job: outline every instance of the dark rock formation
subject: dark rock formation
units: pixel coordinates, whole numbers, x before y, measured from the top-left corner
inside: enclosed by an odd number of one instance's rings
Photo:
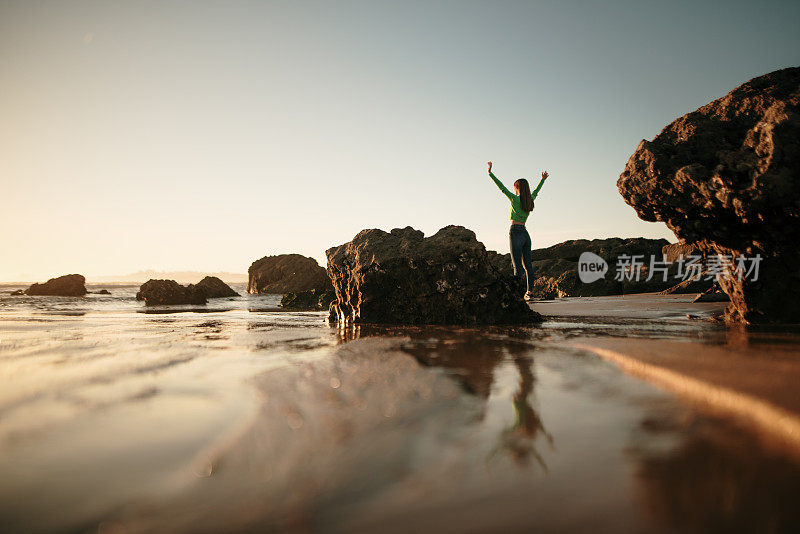
[[[227,284],[217,277],[211,276],[206,276],[201,281],[196,284],[196,288],[202,288],[205,292],[207,298],[221,298],[239,296],[239,294],[231,288]]]
[[[203,304],[207,303],[205,290],[194,285],[183,286],[172,280],[158,280],[152,279],[141,285],[139,291],[136,295],[136,300],[144,300],[146,305],[170,305],[193,304]]]
[[[638,238],[614,238],[589,240],[585,239],[570,240],[545,248],[532,250],[531,261],[559,259],[563,259],[573,262],[577,262],[581,253],[586,251],[591,252],[606,259],[615,258],[625,254],[632,255],[643,255],[648,257],[652,255],[660,257],[664,246],[670,244],[664,239],[649,239],[640,237]]]
[[[721,279],[721,287],[732,299],[725,316],[729,320],[750,323],[800,321],[800,249],[796,248],[800,237],[800,104],[800,66],[781,70],[753,79],[724,96],[674,121],[650,142],[643,140],[629,160],[617,183],[620,193],[643,220],[665,222],[677,237],[696,244],[702,251],[731,256],[761,256],[759,278],[754,281],[745,277],[731,276]]]
[[[331,284],[325,269],[318,264],[315,259],[296,254],[284,254],[273,256],[268,256],[255,261],[248,270],[249,278],[248,293],[281,293],[309,291],[313,289],[320,290],[331,289]]]
[[[532,292],[536,298],[547,299],[578,296],[601,296],[660,291],[674,284],[674,267],[665,282],[662,275],[657,275],[648,282],[650,256],[660,260],[662,256],[662,249],[669,244],[663,239],[649,239],[641,238],[615,238],[588,240],[584,239],[567,241],[545,248],[532,250],[532,263],[535,279],[532,285]],[[590,252],[604,259],[609,269],[604,278],[587,284],[580,281],[578,274],[578,260],[582,252]],[[638,280],[615,281],[617,261],[622,255],[635,256],[643,256],[643,265]]]
[[[101,290],[94,292],[94,294],[103,295],[109,295],[111,294],[108,290],[104,289],[101,289]]]
[[[35,283],[28,288],[24,293],[28,295],[55,296],[84,296],[87,292],[85,285],[85,277],[78,274],[70,274],[50,279],[46,282],[42,284]]]
[[[489,250],[487,253],[487,260],[489,264],[500,272],[510,276],[513,275],[513,266],[510,253],[504,254],[499,254],[498,252]]]
[[[542,319],[525,304],[514,280],[493,267],[484,247],[470,230],[459,226],[447,226],[426,239],[422,232],[409,227],[393,230],[389,233],[376,229],[362,230],[351,242],[327,250],[328,273],[334,287],[337,300],[331,304],[331,321],[342,323],[449,324],[510,324],[533,323]]]
[[[291,292],[284,295],[281,301],[281,306],[285,308],[305,309],[328,310],[332,301],[335,300],[335,293],[331,290],[327,290],[319,291],[315,289],[308,291],[295,293]]]
[[[10,291],[10,295],[14,296],[18,296],[25,295],[25,290],[19,289],[11,292]]]

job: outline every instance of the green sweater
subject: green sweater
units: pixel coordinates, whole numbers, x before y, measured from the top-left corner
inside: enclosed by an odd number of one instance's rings
[[[520,198],[519,196],[514,194],[507,189],[500,180],[493,175],[490,171],[489,175],[501,191],[507,196],[511,203],[511,220],[518,222],[525,223],[530,213],[522,210]],[[546,179],[542,178],[536,188],[531,193],[532,200],[535,200]]]

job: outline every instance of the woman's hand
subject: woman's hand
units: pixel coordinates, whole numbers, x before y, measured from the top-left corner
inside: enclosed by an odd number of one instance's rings
[[[549,175],[547,171],[543,171],[541,175],[542,179],[545,180],[547,179]]]
[[[487,161],[488,168],[488,172],[491,173],[492,169],[492,163],[490,160],[488,163]]]

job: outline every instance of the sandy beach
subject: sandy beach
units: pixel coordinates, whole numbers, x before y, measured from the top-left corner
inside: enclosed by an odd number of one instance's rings
[[[681,372],[676,347],[703,354],[706,362],[731,354],[734,359],[717,385],[748,394],[796,416],[796,405],[744,387],[751,382],[730,382],[729,377],[751,377],[745,362],[755,359],[784,377],[794,372],[798,346],[795,333],[734,334],[709,319],[722,305],[689,303],[690,296],[630,296],[563,299],[533,304],[548,320],[540,327],[328,327],[321,312],[281,311],[273,295],[249,295],[216,301],[213,306],[147,309],[116,286],[109,297],[57,298],[0,297],[0,374],[8,386],[0,394],[0,524],[5,532],[353,532],[390,531],[465,532],[551,530],[578,532],[592,528],[620,532],[686,532],[770,522],[781,532],[799,524],[793,496],[797,494],[800,469],[793,447],[767,439],[769,428],[730,408],[724,410],[602,357],[602,349]],[[717,383],[712,367],[695,377]]]

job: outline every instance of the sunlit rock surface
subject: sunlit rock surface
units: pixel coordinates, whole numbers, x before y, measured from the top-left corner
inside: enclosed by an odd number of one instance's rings
[[[696,243],[701,250],[727,255],[761,256],[760,276],[754,281],[747,277],[729,276],[720,281],[732,301],[726,315],[729,320],[750,323],[800,321],[800,254],[797,247],[800,232],[800,66],[777,71],[752,79],[721,98],[675,120],[651,141],[643,140],[629,160],[617,183],[620,193],[644,221],[664,221],[677,237]]]
[[[512,324],[537,322],[542,318],[525,304],[513,278],[495,268],[491,263],[484,245],[476,239],[474,232],[459,226],[446,226],[427,239],[422,232],[409,227],[388,232],[376,229],[362,230],[351,242],[327,250],[328,274],[334,286],[337,300],[331,305],[330,319],[334,322],[345,323],[450,324]]]
[[[662,248],[662,254],[665,260],[669,262],[679,261],[681,257],[685,259],[691,256],[700,254],[701,252],[694,244],[688,243],[681,239],[679,242],[666,245]]]

